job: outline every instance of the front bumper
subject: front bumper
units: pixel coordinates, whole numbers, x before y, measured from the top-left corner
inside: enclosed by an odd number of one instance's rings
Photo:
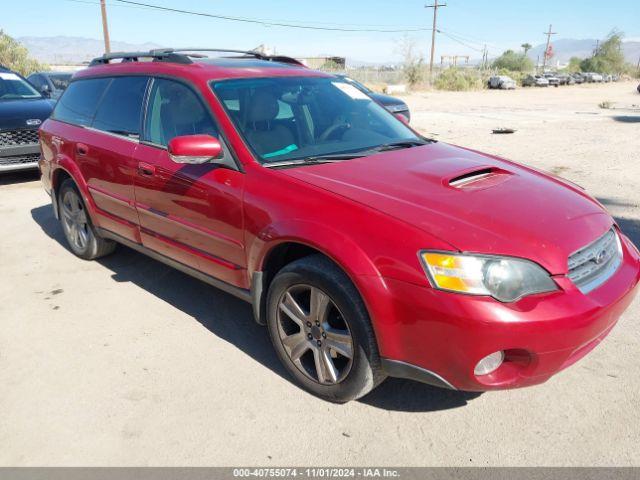
[[[640,255],[629,239],[621,235],[623,247],[623,262],[615,274],[603,285],[586,295],[581,293],[567,277],[555,277],[561,289],[553,293],[531,296],[511,304],[503,304],[491,298],[460,295],[385,278],[384,294],[381,290],[377,298],[385,294],[386,302],[369,302],[384,367],[391,376],[400,376],[460,390],[479,391],[522,387],[542,383],[558,372],[571,365],[595,348],[610,331],[633,299],[640,277]],[[505,351],[505,361],[496,371],[488,375],[476,376],[473,369],[481,359],[497,351]]]
[[[35,144],[7,147],[0,148],[0,172],[5,172],[38,168],[38,163],[40,156],[40,149],[39,144]]]

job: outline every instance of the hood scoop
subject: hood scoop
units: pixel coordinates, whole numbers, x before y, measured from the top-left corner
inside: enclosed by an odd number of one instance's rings
[[[487,188],[501,183],[505,181],[511,176],[510,172],[494,167],[487,167],[469,171],[448,180],[447,185],[452,188],[464,190],[473,190]]]

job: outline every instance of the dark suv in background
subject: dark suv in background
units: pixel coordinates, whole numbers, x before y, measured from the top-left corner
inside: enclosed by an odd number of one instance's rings
[[[72,73],[66,72],[38,72],[28,75],[27,80],[44,96],[56,100],[60,97],[71,81]]]
[[[363,84],[345,75],[336,75],[362,92],[366,94],[390,112],[394,114],[399,114],[405,117],[408,123],[411,117],[408,105],[400,99],[392,96],[376,92],[370,89]]]
[[[0,65],[0,172],[33,168],[37,168],[40,155],[40,151],[38,139],[38,129],[42,122],[48,118],[53,110],[54,102],[45,98],[30,84],[18,74]]]

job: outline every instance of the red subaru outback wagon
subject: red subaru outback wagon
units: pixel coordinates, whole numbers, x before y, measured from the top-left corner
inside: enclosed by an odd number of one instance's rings
[[[631,301],[640,277],[640,254],[601,205],[576,185],[495,156],[426,139],[345,80],[305,68],[291,59],[228,51],[211,58],[190,51],[163,50],[100,57],[75,77],[40,131],[43,181],[72,252],[88,261],[111,253],[120,242],[252,303],[257,322],[266,324],[277,354],[298,385],[325,399],[341,403],[364,395],[389,376],[408,378],[447,388],[475,391],[521,387],[541,383],[587,354],[607,335]]]

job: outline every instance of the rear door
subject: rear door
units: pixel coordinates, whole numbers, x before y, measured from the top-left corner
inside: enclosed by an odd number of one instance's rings
[[[149,77],[141,76],[126,76],[112,78],[99,104],[90,126],[86,128],[86,141],[76,145],[76,158],[88,186],[90,193],[103,216],[101,224],[104,228],[134,241],[139,241],[138,224],[133,183],[137,165],[133,157],[135,149],[138,145],[142,126],[142,106]]]
[[[142,118],[142,106],[148,77],[115,77],[105,78],[84,79],[73,82],[56,106],[54,118],[76,126],[63,141],[72,143],[72,153],[94,203],[98,216],[95,220],[99,226],[134,241],[139,241],[138,225],[133,186],[133,177],[135,170],[133,154],[139,140]]]
[[[196,165],[174,163],[168,156],[167,145],[172,138],[183,135],[208,134],[219,138],[227,155],[231,155],[208,108],[192,87],[178,80],[155,78],[150,85],[143,138],[135,153],[137,168],[135,179],[135,191],[142,242],[149,249],[238,287],[247,288],[246,263],[243,240],[242,194],[244,185],[244,173],[212,163]]]

